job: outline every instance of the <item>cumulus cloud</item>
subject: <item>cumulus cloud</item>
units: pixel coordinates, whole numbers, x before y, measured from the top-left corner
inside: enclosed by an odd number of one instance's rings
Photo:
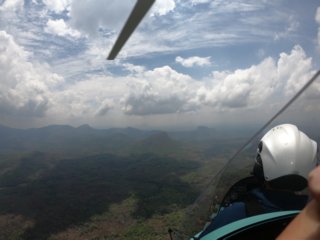
[[[197,87],[198,83],[193,81],[191,77],[177,72],[168,66],[164,66],[150,71],[147,71],[137,79],[129,83],[129,88],[130,92],[122,101],[124,105],[123,111],[127,114],[132,115],[141,115],[164,114],[192,111],[196,110],[199,106],[194,100],[194,96],[193,87]]]
[[[52,11],[56,13],[61,13],[69,8],[71,4],[72,0],[43,0],[43,2],[47,7],[50,11]]]
[[[124,124],[132,123],[128,120],[141,116],[153,119],[157,117],[165,117],[181,115],[192,113],[203,113],[207,111],[221,111],[230,113],[237,110],[258,109],[262,106],[268,106],[278,100],[288,99],[304,82],[312,72],[312,63],[301,47],[295,46],[290,53],[281,53],[278,59],[266,58],[258,64],[250,67],[233,71],[215,71],[210,78],[202,81],[197,80],[188,75],[180,73],[168,66],[148,70],[142,67],[131,64],[123,64],[123,68],[128,69],[129,73],[124,76],[95,76],[62,86],[59,91],[48,91],[58,83],[52,82],[55,78],[46,71],[46,80],[41,82],[42,77],[33,73],[33,81],[28,81],[29,85],[19,89],[19,93],[8,100],[3,101],[3,96],[12,90],[17,91],[15,86],[0,87],[1,103],[5,102],[12,113],[26,114],[27,111],[34,116],[42,116],[46,114],[51,121],[60,120],[64,122],[90,123],[110,121],[114,123],[127,120]],[[19,53],[25,61],[29,54],[19,48],[8,55],[13,57],[13,52]],[[40,73],[41,66],[31,65],[33,70]],[[312,96],[318,96],[319,92],[316,88]],[[23,78],[17,82],[26,84]],[[4,113],[4,108],[2,103],[0,112]],[[13,66],[7,66],[6,69],[14,69]],[[20,72],[26,73],[26,69]]]
[[[0,114],[22,116],[43,117],[49,107],[51,102],[50,95],[50,89],[59,84],[64,80],[61,77],[56,74],[51,73],[48,66],[37,63],[31,63],[27,58],[31,55],[18,45],[17,45],[12,36],[8,34],[4,31],[0,31],[0,73],[1,77],[0,86]]]
[[[215,71],[209,79],[199,81],[188,75],[180,73],[168,66],[148,70],[144,67],[131,64],[122,64],[123,68],[130,71],[126,76],[116,76],[109,74],[105,76],[94,75],[90,78],[60,86],[59,91],[57,87],[64,79],[51,72],[48,66],[30,61],[30,54],[14,42],[13,37],[1,30],[0,35],[0,74],[2,78],[0,85],[0,114],[39,117],[46,115],[52,119],[63,117],[67,119],[100,119],[100,120],[113,118],[115,112],[125,118],[131,118],[135,116],[171,115],[202,111],[204,109],[231,111],[238,109],[253,109],[269,104],[277,98],[289,98],[306,82],[312,73],[312,60],[306,56],[304,51],[300,46],[296,46],[288,53],[281,53],[278,59],[267,57],[258,64],[246,68],[233,71]]]
[[[152,11],[152,15],[157,15],[161,16],[165,15],[170,12],[174,10],[176,6],[176,4],[174,0],[162,0],[160,1],[156,1],[151,11]]]
[[[54,116],[68,116],[72,118],[85,119],[102,118],[106,116],[110,119],[117,113],[128,115],[147,116],[161,114],[170,114],[194,111],[199,108],[198,104],[195,100],[195,94],[194,89],[199,88],[199,83],[193,80],[190,76],[179,73],[168,66],[147,70],[140,66],[136,66],[131,64],[124,64],[123,67],[131,72],[127,75],[122,77],[112,76],[97,76],[73,83],[66,86],[54,95],[55,107],[49,112]]]
[[[199,89],[197,93],[199,100],[205,104],[221,109],[226,108],[252,107],[257,105],[270,96],[278,83],[276,76],[277,72],[274,60],[268,57],[259,64],[246,69],[239,69],[233,72],[213,72],[213,86],[211,87],[204,86]]]
[[[76,118],[93,118],[97,116],[100,117],[107,115],[109,111],[115,108],[119,109],[119,102],[128,90],[126,83],[130,78],[113,77],[109,76],[93,76],[93,77],[67,85],[60,91],[55,93],[55,97],[56,107],[52,111],[52,115],[59,115],[68,116]]]
[[[127,81],[126,91],[122,89],[122,93],[129,92],[119,102],[122,107],[123,112],[128,115],[138,115],[169,114],[199,111],[206,106],[218,110],[229,110],[241,108],[246,108],[253,109],[265,104],[269,104],[277,99],[288,99],[301,88],[304,83],[308,80],[313,72],[311,59],[307,57],[303,49],[299,46],[295,46],[290,53],[281,53],[277,60],[267,57],[258,64],[244,69],[238,69],[232,72],[224,71],[217,71],[213,72],[211,79],[204,81],[197,81],[189,76],[178,72],[168,66],[166,66],[147,71],[138,66],[131,65],[125,66],[138,71],[131,71],[131,77]]]
[[[62,19],[55,20],[49,19],[47,22],[45,29],[46,32],[52,34],[60,36],[70,36],[75,38],[79,38],[81,37],[81,33],[78,31],[73,29],[66,25],[65,21]]]
[[[104,100],[106,101],[103,101],[101,105],[98,109],[96,113],[96,116],[101,116],[101,117],[106,115],[113,107],[114,104],[108,99]]]
[[[179,56],[177,56],[175,60],[176,62],[181,64],[182,66],[187,67],[189,68],[197,65],[198,66],[207,66],[211,65],[210,57],[201,57],[195,56],[187,58],[183,58]]]
[[[1,4],[0,5],[0,11],[8,11],[13,10],[13,11],[22,9],[24,5],[24,0],[3,0],[5,1]]]
[[[146,71],[145,67],[137,65],[130,64],[128,63],[124,63],[123,66],[125,69],[134,74],[140,74]]]
[[[289,54],[285,53],[280,54],[278,61],[276,61],[271,58],[266,58],[259,64],[246,69],[239,69],[233,72],[213,72],[213,83],[215,83],[212,87],[202,86],[197,93],[199,101],[203,102],[205,104],[222,109],[231,108],[247,107],[254,108],[268,101],[272,103],[274,94],[282,94],[277,98],[286,96],[287,99],[299,90],[312,75],[312,62],[310,57],[308,59],[303,49],[299,46],[295,46]]]
[[[311,77],[313,73],[312,68],[312,59],[307,57],[304,51],[301,46],[297,45],[292,49],[290,54],[285,53],[281,53],[278,61],[277,66],[278,77],[279,81],[285,81],[286,83],[284,90],[286,95],[289,96],[295,93],[302,88],[302,87]]]

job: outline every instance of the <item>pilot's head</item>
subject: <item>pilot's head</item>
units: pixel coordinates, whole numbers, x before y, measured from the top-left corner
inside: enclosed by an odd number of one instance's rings
[[[258,146],[256,159],[253,171],[253,174],[260,179],[268,182],[271,187],[278,189],[297,191],[304,189],[307,185],[307,178],[309,173],[317,164],[317,143],[300,130],[295,125],[289,124],[282,124],[284,125],[279,125],[273,128],[264,135]]]

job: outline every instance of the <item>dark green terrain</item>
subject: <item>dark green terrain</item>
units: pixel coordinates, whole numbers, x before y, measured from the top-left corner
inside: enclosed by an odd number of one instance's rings
[[[195,200],[214,172],[221,167],[225,159],[225,154],[231,153],[241,143],[241,139],[225,140],[214,139],[215,131],[208,132],[201,128],[189,133],[169,133],[158,131],[143,131],[131,128],[121,129],[97,130],[87,126],[76,128],[65,126],[50,126],[45,128],[23,130],[0,127],[0,239],[168,239],[167,228],[172,227],[181,229],[185,211]],[[188,136],[193,134],[198,133],[196,140],[191,141]],[[201,131],[206,133],[201,138]]]

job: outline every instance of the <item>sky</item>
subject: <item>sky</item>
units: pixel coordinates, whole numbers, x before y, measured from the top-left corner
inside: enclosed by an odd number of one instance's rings
[[[53,124],[65,124],[76,126],[87,124],[96,128],[125,127],[129,126],[145,129],[185,129],[203,125],[211,127],[234,124],[250,125],[263,123],[299,90],[303,85],[320,67],[320,4],[318,0],[211,0],[158,0],[122,50],[115,61],[107,61],[106,57],[134,5],[134,0],[117,1],[113,0],[0,0],[0,125],[21,128],[40,127]],[[308,99],[320,99],[320,85],[314,84]]]

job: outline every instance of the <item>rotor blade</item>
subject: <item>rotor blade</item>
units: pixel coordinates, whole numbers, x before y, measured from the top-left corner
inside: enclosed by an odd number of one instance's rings
[[[141,21],[151,7],[155,1],[156,0],[137,0],[136,4],[125,24],[120,34],[119,35],[117,40],[107,58],[109,60],[114,60],[116,56],[117,56],[119,52]]]

